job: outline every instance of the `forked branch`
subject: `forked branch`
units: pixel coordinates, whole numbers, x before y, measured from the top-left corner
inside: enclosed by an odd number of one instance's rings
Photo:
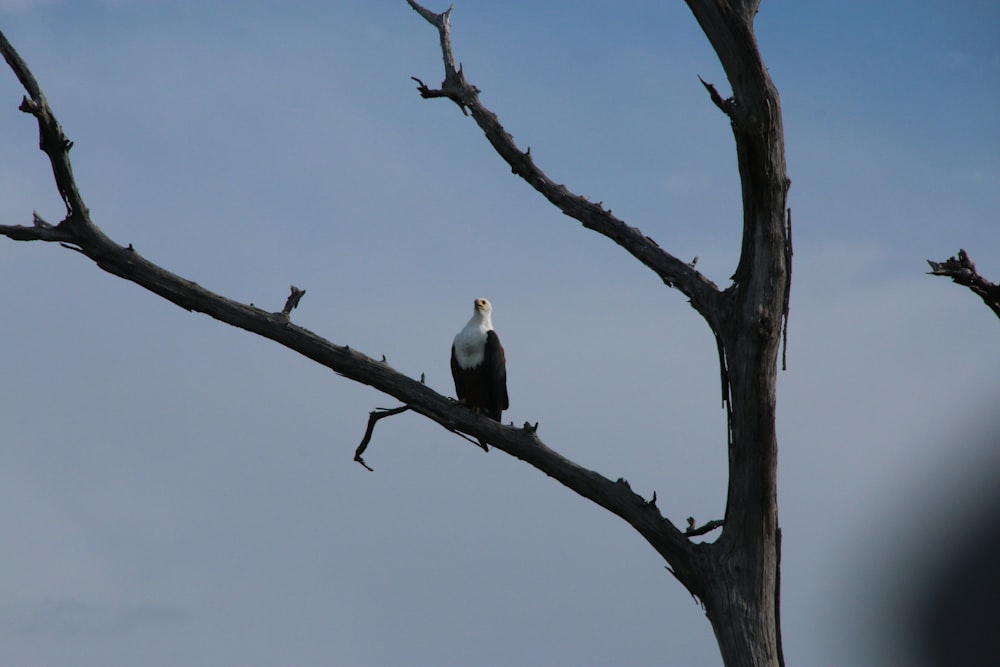
[[[536,164],[529,150],[521,151],[493,112],[480,102],[478,88],[468,83],[454,58],[450,35],[450,9],[440,14],[433,13],[413,0],[407,0],[411,7],[438,30],[446,75],[440,89],[432,89],[417,78],[419,92],[423,98],[444,97],[450,99],[475,120],[496,152],[506,161],[513,171],[566,215],[579,221],[582,225],[611,239],[656,273],[663,282],[678,289],[690,298],[692,304],[706,319],[713,328],[719,326],[726,313],[720,301],[720,291],[714,283],[694,268],[693,263],[684,262],[661,248],[655,241],[614,215],[600,203],[575,193],[550,179]]]

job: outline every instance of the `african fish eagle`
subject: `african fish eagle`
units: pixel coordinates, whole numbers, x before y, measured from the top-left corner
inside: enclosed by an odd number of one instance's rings
[[[502,411],[509,407],[506,378],[505,354],[491,321],[492,305],[486,298],[477,298],[474,303],[474,312],[472,317],[461,331],[454,338],[451,354],[451,367],[458,399],[477,412],[485,413],[495,420],[500,421]]]

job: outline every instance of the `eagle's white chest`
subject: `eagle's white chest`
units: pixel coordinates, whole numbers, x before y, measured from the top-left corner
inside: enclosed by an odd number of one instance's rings
[[[456,359],[460,367],[464,369],[474,368],[483,362],[485,355],[485,349],[488,329],[478,322],[472,321],[456,335],[453,342]]]

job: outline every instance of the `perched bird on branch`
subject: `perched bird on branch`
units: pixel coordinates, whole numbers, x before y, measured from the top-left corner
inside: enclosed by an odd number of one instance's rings
[[[491,321],[492,305],[486,298],[477,298],[474,303],[474,314],[462,330],[454,337],[451,353],[451,366],[457,396],[460,401],[477,412],[483,413],[500,422],[502,411],[509,407],[506,378],[505,354]]]

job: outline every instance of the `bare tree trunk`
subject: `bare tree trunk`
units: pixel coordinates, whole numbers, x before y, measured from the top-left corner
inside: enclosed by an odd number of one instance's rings
[[[718,54],[734,92],[728,100],[712,97],[730,119],[736,143],[743,198],[744,219],[742,252],[732,287],[726,290],[733,304],[728,321],[717,332],[723,349],[731,409],[730,473],[724,533],[713,546],[713,566],[705,603],[726,665],[783,665],[779,619],[780,543],[776,487],[777,453],[775,415],[777,359],[783,324],[787,322],[791,261],[790,217],[787,212],[788,181],[785,162],[783,131],[778,94],[759,55],[751,27],[758,2],[735,3],[689,0],[688,4]]]
[[[84,254],[104,270],[134,282],[185,309],[198,311],[280,343],[344,376],[398,398],[405,406],[373,415],[354,460],[365,465],[361,457],[378,419],[410,408],[452,432],[471,435],[531,465],[628,522],[662,556],[673,574],[704,606],[727,666],[783,666],[779,611],[780,532],[777,513],[775,403],[778,353],[787,324],[791,263],[791,227],[785,199],[788,189],[779,98],[757,51],[752,27],[758,0],[688,0],[688,5],[720,58],[733,94],[724,99],[711,84],[704,83],[712,102],[728,117],[734,134],[743,198],[743,233],[740,259],[730,286],[721,291],[711,280],[603,207],[549,179],[514,142],[457,67],[451,51],[449,11],[435,15],[412,0],[407,2],[438,29],[446,74],[440,89],[433,89],[418,81],[423,97],[451,99],[480,126],[491,145],[520,177],[568,216],[617,243],[667,284],[683,292],[713,330],[719,350],[723,395],[729,426],[729,481],[725,518],[681,531],[650,501],[633,492],[624,478],[612,481],[567,459],[540,441],[536,425],[506,426],[481,416],[357,350],[331,342],[290,322],[290,314],[304,291],[294,288],[283,310],[275,313],[228,299],[151,263],[131,248],[115,244],[94,224],[74,180],[68,154],[72,146],[25,63],[0,32],[0,50],[28,94],[20,107],[38,122],[41,149],[49,157],[55,182],[66,208],[66,217],[55,226],[36,217],[31,226],[0,225],[0,234],[16,240],[55,242]],[[691,540],[721,527],[722,532],[713,544]]]

